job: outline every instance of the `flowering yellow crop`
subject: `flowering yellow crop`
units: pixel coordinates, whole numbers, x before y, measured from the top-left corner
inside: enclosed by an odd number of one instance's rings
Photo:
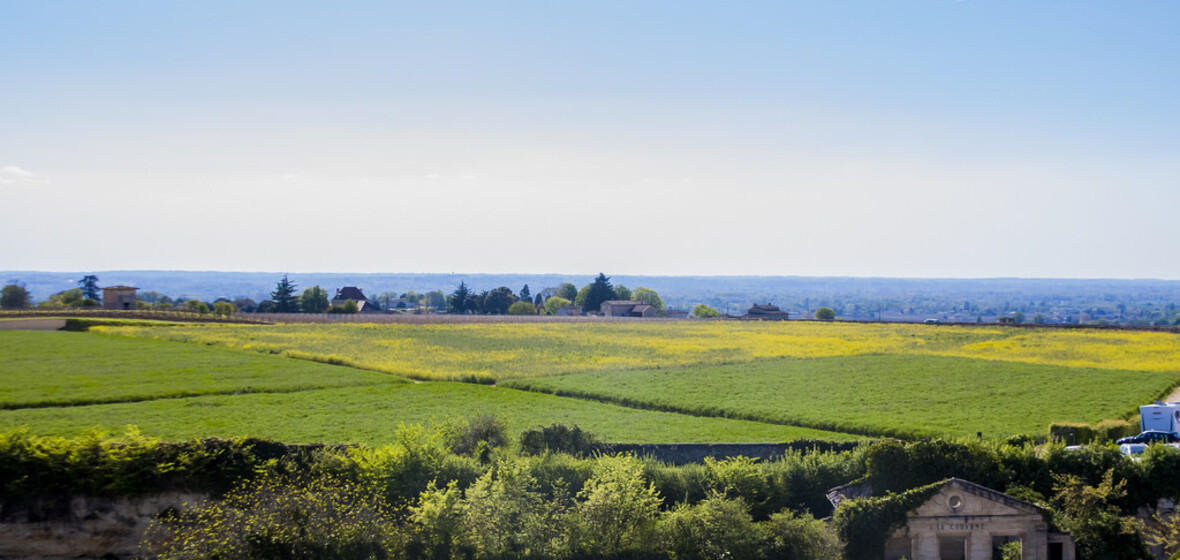
[[[492,380],[585,372],[659,368],[704,364],[742,363],[765,358],[811,358],[874,354],[923,354],[1107,369],[1180,372],[1180,336],[1164,333],[1099,330],[1031,330],[1018,328],[800,322],[684,322],[460,324],[361,324],[211,325],[172,327],[95,327],[105,333],[211,344],[348,365],[424,379],[461,379]]]

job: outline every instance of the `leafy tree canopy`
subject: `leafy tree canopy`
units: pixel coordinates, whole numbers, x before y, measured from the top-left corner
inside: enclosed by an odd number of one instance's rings
[[[614,299],[619,300],[631,300],[632,296],[632,291],[625,286],[620,284],[613,287],[614,295]]]
[[[484,297],[483,306],[483,313],[490,314],[502,315],[507,313],[510,306],[517,301],[517,297],[509,287],[501,286],[491,291]]]
[[[821,307],[815,311],[815,318],[819,320],[830,321],[836,319],[836,314],[834,310],[828,307]]]
[[[537,309],[534,304],[528,301],[521,300],[514,303],[509,306],[508,311],[508,315],[537,315]]]
[[[705,304],[697,304],[692,311],[691,316],[695,318],[718,318],[722,315],[718,310]]]
[[[632,299],[636,301],[640,301],[648,304],[655,308],[658,312],[659,316],[663,317],[666,316],[667,312],[665,303],[656,291],[642,287],[637,287],[632,293]]]
[[[555,295],[570,301],[575,301],[579,292],[577,288],[572,283],[562,283],[558,288]]]
[[[30,306],[30,297],[28,291],[23,285],[14,282],[6,285],[0,290],[0,308],[5,309],[22,309]]]
[[[550,315],[556,315],[558,309],[571,305],[571,301],[562,297],[555,296],[545,300],[544,305],[545,312]]]
[[[305,313],[325,313],[330,306],[330,303],[327,291],[317,285],[305,290],[300,297],[300,308]]]

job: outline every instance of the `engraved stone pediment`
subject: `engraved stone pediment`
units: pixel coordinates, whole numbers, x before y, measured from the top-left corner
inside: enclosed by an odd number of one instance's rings
[[[1005,516],[1039,515],[1041,510],[1035,506],[979,485],[958,479],[950,479],[939,491],[936,495],[914,510],[911,515],[919,517]]]

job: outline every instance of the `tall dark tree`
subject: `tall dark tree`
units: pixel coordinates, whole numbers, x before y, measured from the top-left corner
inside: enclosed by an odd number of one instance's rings
[[[509,306],[519,300],[509,287],[501,286],[487,293],[483,302],[483,312],[486,314],[493,314],[500,315],[507,314]]]
[[[287,275],[284,275],[283,279],[276,284],[275,290],[271,292],[271,299],[274,303],[274,311],[280,313],[294,313],[299,312],[299,297],[295,293],[296,285],[290,282]]]
[[[599,311],[603,302],[610,300],[614,297],[614,291],[608,277],[601,273],[590,286],[583,304],[583,312],[586,313]]]
[[[78,283],[82,290],[85,298],[93,300],[97,302],[101,302],[101,291],[97,284],[99,279],[96,275],[86,275],[78,281]]]
[[[23,283],[13,282],[4,286],[0,291],[0,309],[22,309],[30,306],[30,295]]]
[[[545,300],[544,296],[540,293],[538,293],[535,298],[534,302],[534,306],[540,308],[544,304]]]
[[[528,285],[526,283],[522,288],[519,293],[519,299],[522,301],[526,301],[531,302],[531,293]]]
[[[468,311],[471,303],[472,293],[462,280],[460,284],[456,289],[447,299],[450,313],[455,314],[462,314]]]

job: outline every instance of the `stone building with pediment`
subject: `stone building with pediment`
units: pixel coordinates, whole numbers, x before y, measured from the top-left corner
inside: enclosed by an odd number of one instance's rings
[[[1075,545],[1069,534],[1051,532],[1039,507],[965,480],[952,478],[942,482],[936,493],[921,505],[908,512],[905,526],[895,532],[887,542],[884,555],[884,560],[990,560],[1000,557],[1000,550],[1014,542],[1018,542],[1022,560],[1075,560]],[[872,492],[862,485],[850,485],[833,489],[828,495],[834,506],[846,498],[866,497]]]

